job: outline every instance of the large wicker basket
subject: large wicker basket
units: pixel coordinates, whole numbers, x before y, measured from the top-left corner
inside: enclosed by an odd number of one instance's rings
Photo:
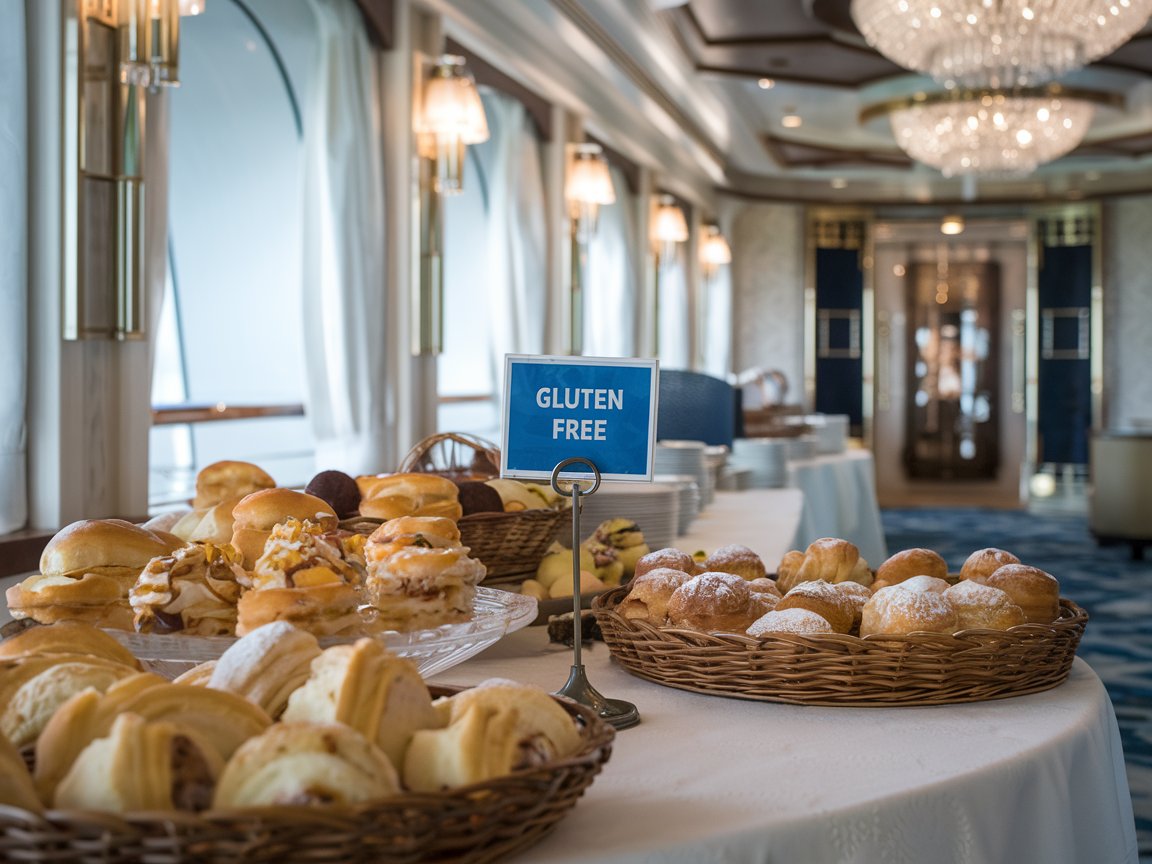
[[[630,589],[624,585],[596,597],[592,607],[612,656],[632,674],[668,686],[696,692],[754,700],[826,706],[880,706],[944,704],[998,699],[1050,689],[1066,680],[1089,616],[1073,602],[1062,598],[1060,617],[1050,625],[1024,624],[1003,631],[970,630],[954,635],[921,633],[898,637],[776,634],[760,639],[740,635],[714,634],[658,626],[620,616],[615,609]]]
[[[361,806],[251,808],[200,813],[145,812],[122,814],[88,811],[49,811],[41,815],[0,804],[0,860],[60,864],[260,864],[403,864],[494,861],[536,843],[572,808],[610,756],[615,731],[589,709],[566,700],[559,701],[582,725],[583,747],[568,759],[486,782],[439,794],[407,794]],[[451,693],[452,689],[431,687],[435,696]]]

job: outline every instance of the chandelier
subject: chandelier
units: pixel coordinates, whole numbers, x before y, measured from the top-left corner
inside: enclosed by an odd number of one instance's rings
[[[968,92],[930,96],[920,94],[911,100],[877,107],[865,112],[864,119],[878,112],[888,112],[897,143],[913,159],[939,169],[947,176],[972,173],[991,174],[1024,174],[1071,151],[1083,140],[1094,114],[1094,105],[1087,97],[1060,92],[1018,90],[1005,92]]]
[[[1143,27],[1152,11],[1152,0],[852,0],[851,15],[869,44],[898,65],[933,76],[940,83],[965,87],[1011,88],[1044,83],[1111,53]]]

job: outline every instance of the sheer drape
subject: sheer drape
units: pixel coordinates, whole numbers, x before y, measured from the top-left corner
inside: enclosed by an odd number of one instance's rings
[[[0,159],[0,333],[0,534],[21,528],[27,520],[26,453],[26,385],[28,352],[27,329],[27,204],[26,184],[27,150],[25,14],[23,0],[0,0],[0,84]]]
[[[721,264],[712,276],[702,280],[701,284],[704,295],[702,350],[703,371],[716,377],[725,378],[732,370],[732,291],[730,266]]]
[[[610,171],[617,201],[613,204],[601,207],[597,232],[588,244],[587,263],[583,288],[585,305],[584,328],[584,354],[591,356],[627,357],[635,354],[635,319],[638,297],[632,253],[636,230],[634,208],[623,173],[613,167]]]
[[[488,180],[488,281],[493,379],[499,400],[503,382],[503,358],[506,353],[543,353],[546,304],[546,234],[543,178],[539,140],[525,107],[518,101],[499,92],[484,93],[484,105],[493,138],[479,154]]]
[[[688,304],[688,294],[685,267],[685,244],[676,244],[675,253],[670,256],[662,256],[659,265],[659,317],[657,321],[659,341],[659,359],[661,368],[676,369],[688,369],[690,364],[690,350]]]
[[[310,0],[318,31],[318,71],[305,114],[305,182],[303,252],[304,344],[307,385],[307,409],[316,438],[316,466],[358,473],[384,470],[389,449],[390,431],[385,391],[386,353],[384,341],[384,209],[377,63],[352,0]]]

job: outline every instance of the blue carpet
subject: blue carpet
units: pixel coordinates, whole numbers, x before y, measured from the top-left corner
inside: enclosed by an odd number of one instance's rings
[[[1127,546],[1097,547],[1082,515],[1044,514],[976,508],[952,509],[886,509],[882,515],[889,551],[920,547],[937,550],[947,561],[951,572],[957,572],[968,554],[977,548],[994,547],[1010,550],[1026,563],[1048,571],[1060,579],[1062,594],[1085,608],[1091,616],[1077,654],[1091,665],[1107,687],[1119,722],[1136,819],[1141,855],[1152,855],[1152,625],[1152,563],[1132,560]]]

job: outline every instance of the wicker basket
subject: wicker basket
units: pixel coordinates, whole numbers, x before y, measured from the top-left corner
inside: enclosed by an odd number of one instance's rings
[[[89,811],[50,811],[40,815],[0,805],[0,860],[60,864],[146,862],[150,864],[253,864],[260,861],[270,864],[402,864],[494,861],[536,843],[572,808],[610,756],[615,732],[590,709],[564,699],[561,703],[582,725],[583,746],[575,756],[549,765],[440,794],[407,794],[361,806],[269,807],[210,811],[198,814],[180,812],[119,814]],[[455,690],[432,687],[433,695],[445,695]]]
[[[456,481],[492,479],[500,474],[500,450],[495,444],[478,436],[462,433],[437,433],[418,442],[401,461],[397,472],[434,473]]]
[[[614,610],[628,592],[626,585],[597,596],[592,607],[612,656],[626,669],[641,678],[684,690],[754,700],[826,706],[881,706],[946,704],[1003,698],[1050,689],[1066,680],[1088,617],[1084,609],[1062,598],[1060,617],[1050,625],[1024,624],[1003,631],[969,630],[956,635],[922,633],[899,637],[774,634],[763,639],[653,626],[645,621],[625,619]]]

